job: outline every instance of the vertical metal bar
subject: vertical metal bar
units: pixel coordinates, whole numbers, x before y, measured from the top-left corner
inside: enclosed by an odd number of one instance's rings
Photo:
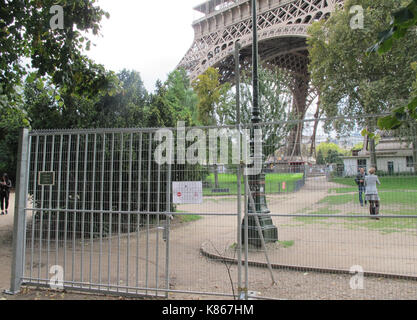
[[[124,135],[125,134],[121,133],[120,146],[119,167],[119,196],[118,217],[118,243],[117,248],[118,252],[117,261],[117,292],[119,292],[120,280],[120,259],[121,237],[121,223],[122,201],[123,193],[122,195],[123,187],[123,164],[124,142]]]
[[[238,203],[237,226],[237,238],[238,260],[238,298],[239,300],[241,296],[242,284],[242,230],[241,226],[242,220],[242,206],[241,199],[242,201],[241,189],[242,167],[239,163],[237,171],[237,199]],[[235,48],[235,65],[236,99],[236,114],[239,138],[238,139],[239,161],[240,163],[241,145],[241,121],[240,98],[240,60],[239,62],[240,43],[236,41]]]
[[[61,135],[60,138],[59,158],[58,171],[57,192],[57,202],[56,209],[61,209],[60,200],[61,202],[61,191],[62,167],[63,145],[63,135]],[[58,210],[56,213],[56,220],[55,239],[56,243],[55,261],[55,265],[58,265],[59,243],[59,222],[60,214],[61,214]]]
[[[76,172],[75,177],[74,199],[74,201],[73,223],[72,252],[72,282],[73,282],[72,286],[74,286],[74,278],[75,264],[75,260],[76,232],[76,223],[78,199],[78,184],[79,162],[79,154],[80,140],[80,136],[78,133],[77,136],[76,151],[75,168]]]
[[[27,168],[30,160],[30,153],[28,153],[29,141],[29,133],[28,129],[22,129],[20,133],[19,142],[19,146],[17,175],[15,208],[13,238],[13,258],[11,268],[11,274],[10,293],[14,294],[19,293],[24,272],[24,259],[25,237],[25,226],[26,214],[25,210],[28,192],[27,188],[28,174]]]
[[[109,211],[112,212],[113,208],[113,182],[114,160],[114,151],[115,135],[116,134],[112,133],[111,155],[110,170],[110,176],[109,207]],[[108,290],[112,289],[111,288],[110,286],[111,284],[111,249],[112,227],[112,213],[109,213],[109,227],[108,248],[108,286],[109,284]]]
[[[83,198],[82,202],[81,223],[81,251],[80,272],[81,272],[80,277],[80,282],[83,282],[84,278],[84,245],[85,235],[84,237],[85,229],[85,216],[86,204],[87,190],[86,192],[87,186],[87,180],[88,158],[88,150],[89,136],[87,133],[85,137],[84,156],[84,163],[83,186]]]
[[[99,248],[99,262],[98,271],[99,275],[98,276],[99,281],[100,285],[102,282],[102,268],[101,263],[102,265],[103,243],[103,214],[104,206],[103,208],[104,202],[104,188],[105,170],[105,166],[106,144],[106,135],[104,132],[102,142],[102,161],[101,182],[101,186],[100,191],[101,189],[100,200],[100,232],[99,237],[100,241]]]
[[[92,175],[91,206],[91,210],[94,211],[95,209],[95,185],[96,163],[97,141],[97,134],[94,134],[94,141],[93,158],[93,162],[92,164],[93,168]],[[91,290],[92,278],[93,254],[93,250],[94,244],[93,240],[94,236],[94,214],[92,211],[90,214],[90,255],[89,278],[90,288]]]
[[[158,163],[157,176],[157,205],[156,209],[157,211],[156,232],[156,250],[155,255],[156,253],[155,274],[155,288],[158,288],[159,284],[158,277],[159,279],[159,231],[160,215],[159,217],[160,211],[160,189],[161,185],[160,180],[160,175],[161,173],[160,166]],[[155,294],[158,295],[158,291],[156,291]]]
[[[33,182],[33,205],[34,209],[36,208],[37,204],[36,205],[37,197],[37,191],[38,161],[38,153],[40,136],[36,136],[36,147],[35,151],[34,168],[33,173],[34,177]],[[34,254],[35,229],[36,221],[36,211],[32,211],[32,227],[31,244],[31,248],[30,269],[30,277],[32,280],[33,276],[33,272]]]
[[[43,231],[43,220],[44,210],[43,212],[44,206],[45,186],[41,185],[41,205],[40,226],[39,247],[39,257],[38,276],[38,280],[39,282],[41,278],[42,258],[42,251]],[[42,167],[42,171],[45,171],[46,167],[46,162],[47,142],[47,137],[45,134],[44,138],[43,153]]]
[[[69,195],[70,197],[69,190],[70,171],[71,167],[71,153],[72,139],[72,135],[70,134],[68,138],[67,162],[66,183],[65,213],[64,224],[64,258],[63,256],[64,262],[63,261],[64,267],[64,280],[66,277],[66,264],[67,248],[68,226],[68,218],[69,200]]]
[[[248,179],[247,175],[244,175],[244,186],[245,194],[244,198],[245,207],[244,228],[244,234],[245,244],[244,242],[245,250],[245,300],[248,300],[248,291],[249,285],[248,272],[249,268],[248,261],[248,247],[249,243],[248,238],[249,234],[248,229],[248,206],[246,205],[248,202],[248,194],[250,191],[247,187],[248,183]]]
[[[126,273],[126,287],[129,287],[129,266],[130,244],[130,218],[131,204],[132,182],[132,161],[133,153],[132,155],[133,149],[133,135],[131,132],[130,136],[129,155],[129,171],[128,176],[129,174],[128,181],[128,206],[127,211],[129,212],[128,217],[127,233],[128,232],[127,242]],[[126,293],[130,290],[126,289]]]
[[[142,143],[143,135],[144,134],[140,133],[139,138],[139,148],[138,153],[139,151],[138,162],[138,190],[137,199],[138,197],[137,204],[138,208],[137,209],[138,212],[137,217],[137,222],[136,243],[136,287],[139,287],[139,257],[140,235],[140,226],[141,214],[140,215],[141,207],[140,209],[141,202],[141,198],[142,170]],[[135,292],[138,293],[138,291]]]
[[[166,203],[166,213],[167,211],[166,219],[165,234],[166,242],[166,258],[165,256],[166,261],[165,270],[166,286],[166,290],[165,297],[168,298],[169,294],[168,290],[170,289],[170,272],[169,268],[170,256],[170,219],[171,217],[169,213],[171,212],[171,194],[172,164],[168,162],[167,166],[168,166],[167,180]],[[172,153],[170,159],[174,159]]]
[[[51,216],[52,212],[50,210],[48,213],[48,221],[47,242],[47,259],[46,268],[47,266],[46,273],[46,277],[47,279],[49,275],[49,271],[50,265],[49,267],[50,255],[50,236]],[[51,162],[50,171],[54,171],[53,168],[54,161],[55,143],[55,135],[53,135],[52,138],[51,158]],[[49,209],[52,209],[52,184],[49,188]]]
[[[24,209],[27,208],[28,204],[28,196],[29,192],[30,176],[31,159],[32,145],[32,136],[29,135],[28,147],[27,156],[26,177],[25,187],[26,189],[26,195]],[[27,217],[27,213],[25,210],[24,227],[24,231],[23,238],[24,236],[22,255],[22,264],[23,276],[27,275],[26,274],[26,250],[27,242],[26,244],[27,238],[27,221],[28,221]],[[15,206],[18,203],[16,198],[15,202]],[[20,178],[17,174],[16,179]],[[17,191],[16,193],[16,197],[18,195]]]
[[[149,133],[148,152],[148,176],[147,209],[146,230],[146,269],[145,274],[146,278],[145,282],[146,292],[145,294],[149,293],[148,292],[149,278],[148,280],[149,274],[149,234],[150,214],[151,188],[151,165],[152,143],[152,133]]]

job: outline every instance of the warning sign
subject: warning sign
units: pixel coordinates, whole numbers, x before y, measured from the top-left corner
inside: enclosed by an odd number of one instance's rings
[[[173,204],[203,204],[203,193],[202,182],[200,181],[198,182],[173,182]]]

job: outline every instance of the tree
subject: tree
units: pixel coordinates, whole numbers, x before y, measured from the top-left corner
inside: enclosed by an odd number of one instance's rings
[[[192,85],[198,97],[197,112],[197,119],[201,125],[209,126],[218,124],[217,114],[220,114],[221,104],[220,106],[221,96],[223,95],[229,90],[230,86],[228,83],[224,84],[220,84],[220,77],[219,72],[217,69],[210,67],[192,83]]]
[[[98,65],[83,55],[83,50],[88,50],[92,42],[86,37],[90,31],[95,35],[99,34],[102,17],[109,15],[96,5],[94,0],[63,0],[58,3],[63,7],[64,15],[64,28],[52,30],[50,21],[53,16],[50,12],[51,7],[57,3],[53,0],[33,1],[18,1],[0,0],[0,82],[3,86],[2,90],[11,100],[17,86],[21,85],[21,80],[27,73],[29,68],[36,70],[37,77],[49,77],[52,83],[58,86],[66,86],[70,92],[88,92],[91,96],[107,85],[108,78],[103,67]],[[30,62],[25,65],[22,63],[25,59]]]
[[[192,83],[192,85],[198,97],[197,112],[197,119],[200,124],[206,126],[220,125],[219,115],[223,114],[221,102],[225,100],[225,96],[230,89],[230,83],[221,84],[219,72],[217,69],[210,67]],[[214,164],[215,188],[219,188],[218,171],[217,164]],[[216,156],[219,150],[215,150]]]
[[[0,106],[0,170],[1,174],[7,172],[12,180],[15,181],[15,175],[18,161],[17,157],[20,129],[22,128],[29,127],[29,122],[25,113],[20,107],[11,108],[7,108]]]
[[[347,155],[348,151],[345,150],[336,144],[334,143],[326,142],[322,142],[317,148],[318,153],[322,153],[321,154],[323,158],[324,162],[331,163],[335,163],[339,162],[334,160],[338,160],[339,155]]]
[[[318,165],[322,165],[326,164],[323,154],[323,151],[321,150],[319,150],[317,154],[317,157],[316,162]]]
[[[270,125],[262,127],[263,139],[263,155],[268,156],[274,154],[276,150],[286,146],[288,142],[288,137],[291,127],[287,122],[295,117],[291,112],[292,98],[292,94],[289,88],[288,78],[284,72],[277,68],[260,68],[259,73],[259,103],[261,122],[266,123],[275,123]],[[241,122],[243,125],[251,123],[253,98],[252,97],[252,75],[248,72],[243,72],[242,75],[240,91],[241,111]],[[236,98],[234,93],[228,103],[223,104],[222,115],[225,120],[225,124],[233,125],[237,123],[236,114]]]
[[[343,163],[342,159],[341,158],[342,154],[337,151],[333,149],[329,150],[329,151],[325,161],[330,164],[339,164]]]
[[[79,94],[69,91],[66,86],[58,87],[47,81],[40,79],[31,80],[27,79],[23,90],[24,96],[24,108],[28,115],[32,129],[72,129],[102,127],[108,127],[104,124],[114,124],[109,127],[115,127],[118,119],[115,115],[118,105],[113,104],[110,109],[114,114],[108,114],[102,109],[102,105],[108,102],[110,96],[113,95],[118,85],[113,78],[113,74],[109,72],[110,81],[115,84],[113,88],[109,89],[108,93],[97,93],[94,97],[87,94]],[[120,126],[124,127],[125,123],[119,123]]]
[[[309,31],[311,37],[308,40],[311,61],[310,66],[313,83],[321,93],[321,104],[325,113],[329,117],[344,115],[350,115],[343,120],[326,124],[327,129],[333,128],[340,132],[345,132],[351,129],[356,125],[368,128],[371,132],[375,129],[377,124],[375,119],[367,116],[386,112],[394,106],[398,106],[409,96],[414,75],[408,66],[417,59],[417,35],[413,35],[388,54],[384,56],[367,56],[366,50],[370,42],[389,21],[389,12],[400,6],[399,2],[388,0],[366,0],[356,1],[348,0],[345,4],[345,9],[336,11],[327,21],[323,21],[313,24]],[[363,30],[350,28],[351,16],[348,9],[354,4],[364,7],[366,25]],[[376,167],[375,141],[370,139],[371,165]]]
[[[411,64],[411,69],[415,72],[416,80],[413,85],[413,92],[411,93],[408,105],[404,105],[395,108],[391,111],[391,115],[379,119],[378,124],[379,128],[386,130],[396,130],[398,135],[407,137],[413,146],[414,171],[417,172],[417,89],[417,60]],[[413,0],[406,6],[401,8],[393,13],[390,28],[380,33],[378,42],[367,50],[368,54],[376,52],[381,55],[391,51],[394,45],[398,46],[398,42],[393,41],[396,39],[401,39],[405,37],[410,38],[414,37],[417,24],[417,0]]]
[[[146,127],[149,108],[149,95],[142,80],[139,72],[131,70],[124,69],[116,75],[120,84],[113,92],[107,93],[100,97],[94,106],[91,118],[90,126],[96,128],[119,128],[142,127]]]

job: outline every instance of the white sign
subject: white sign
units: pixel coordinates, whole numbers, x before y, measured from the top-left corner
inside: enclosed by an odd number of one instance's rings
[[[203,193],[202,182],[200,181],[198,182],[173,182],[173,204],[203,204]]]

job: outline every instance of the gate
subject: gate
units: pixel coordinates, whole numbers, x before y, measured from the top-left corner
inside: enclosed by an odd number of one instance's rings
[[[21,284],[42,287],[52,286],[86,291],[166,297],[169,286],[169,253],[170,205],[171,167],[156,164],[152,158],[154,130],[136,130],[95,130],[22,132],[20,142],[20,161],[17,186],[14,234],[14,252],[11,291],[18,292]]]
[[[326,176],[310,174],[306,169],[295,173],[279,155],[280,139],[288,138],[285,132],[280,136],[275,133],[282,123],[264,123],[262,151],[265,156],[263,173],[253,176],[244,174],[242,162],[223,165],[197,161],[196,150],[208,158],[226,146],[225,158],[240,148],[229,147],[240,140],[243,154],[246,135],[236,139],[231,131],[242,132],[251,126],[231,126],[219,128],[190,128],[187,133],[180,127],[172,129],[165,140],[161,140],[157,129],[129,129],[58,131],[21,131],[14,228],[11,292],[18,292],[22,285],[62,288],[123,295],[182,298],[215,296],[242,299],[255,298],[316,299],[384,297],[389,287],[389,298],[415,298],[417,274],[417,246],[416,177],[414,168],[409,160],[410,148],[398,143],[404,166],[398,161],[395,175],[389,173],[388,161],[380,160],[380,216],[370,215],[370,206],[362,205],[355,179],[360,162],[353,157],[345,157],[345,171],[342,176],[333,166],[325,167]],[[177,158],[180,153],[188,155],[186,164],[177,161],[165,163],[156,161],[156,153],[171,138]],[[176,202],[174,197],[182,197],[185,189],[176,189],[180,182],[189,186],[200,184],[201,188],[190,191],[203,200]],[[221,138],[221,131],[229,134],[229,140]],[[204,143],[195,142],[192,137],[199,137]],[[217,138],[221,147],[212,144]],[[363,282],[367,291],[360,289]],[[210,133],[216,138],[209,141]],[[170,158],[165,151],[161,155]]]

